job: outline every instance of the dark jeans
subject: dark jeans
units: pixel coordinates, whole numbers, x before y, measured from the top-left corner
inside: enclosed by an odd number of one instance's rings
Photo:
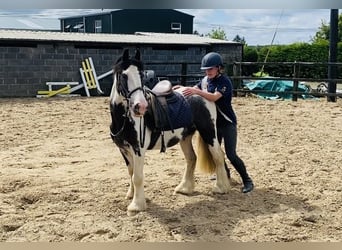
[[[236,152],[237,138],[237,128],[235,124],[229,123],[229,124],[223,127],[219,127],[217,128],[218,132],[218,140],[221,145],[222,139],[224,140],[224,146],[226,155],[229,160],[241,177],[243,182],[244,182],[249,179],[249,177],[244,163],[239,157]]]

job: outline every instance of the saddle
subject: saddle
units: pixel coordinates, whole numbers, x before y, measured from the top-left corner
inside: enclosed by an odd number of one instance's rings
[[[172,97],[173,93],[172,86],[171,82],[167,80],[164,80],[159,82],[153,87],[151,91],[155,96],[154,100],[151,102],[154,119],[156,128],[161,130],[162,131],[169,130],[173,130],[173,128],[169,114],[167,99],[173,98]]]
[[[150,99],[150,107],[149,112],[153,118],[154,122],[155,131],[158,135],[162,134],[162,147],[161,152],[165,152],[165,148],[163,136],[164,131],[173,131],[178,128],[185,127],[191,124],[192,120],[192,115],[191,111],[190,106],[185,99],[180,93],[173,91],[171,82],[167,80],[162,80],[155,85],[150,92],[151,92]]]
[[[171,82],[167,80],[163,80],[159,82],[152,88],[152,92],[157,96],[166,96],[170,94],[172,94],[173,91]]]

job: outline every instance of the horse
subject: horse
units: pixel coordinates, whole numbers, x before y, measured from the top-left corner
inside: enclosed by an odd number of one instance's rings
[[[230,185],[224,165],[224,154],[217,139],[216,126],[216,105],[199,96],[184,97],[181,93],[181,88],[173,90],[172,85],[167,79],[158,83],[152,90],[143,85],[142,81],[144,69],[139,49],[136,51],[134,57],[130,57],[128,49],[124,49],[123,53],[116,62],[113,68],[113,84],[110,96],[110,111],[111,117],[110,134],[113,141],[119,149],[127,166],[130,179],[129,187],[125,199],[132,199],[127,208],[128,216],[147,209],[144,188],[144,177],[143,170],[145,152],[149,150],[158,148],[162,151],[179,143],[186,160],[186,167],[180,183],[174,190],[174,194],[191,195],[194,191],[195,182],[194,177],[195,166],[199,166],[203,173],[216,173],[216,179],[213,189],[213,193],[224,194],[229,191]],[[164,96],[171,95],[176,102],[183,102],[181,108],[176,111],[177,115],[185,110],[191,112],[186,115],[187,121],[176,125],[172,125],[169,117],[167,124],[172,126],[162,127],[157,125],[158,116],[155,110],[157,99]],[[192,139],[196,131],[198,132],[198,157],[192,143]]]

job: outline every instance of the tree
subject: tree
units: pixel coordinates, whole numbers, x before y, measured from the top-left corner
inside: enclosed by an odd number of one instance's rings
[[[245,38],[243,36],[242,38],[238,35],[236,35],[233,40],[233,41],[243,43],[241,44],[246,44]]]
[[[219,27],[218,29],[212,29],[210,33],[207,34],[207,36],[211,37],[211,38],[223,40],[227,40],[227,38],[224,30]]]
[[[243,61],[248,62],[257,62],[258,60],[258,53],[256,48],[245,45],[244,46]],[[251,64],[249,65],[244,65],[242,70],[244,75],[251,76],[256,72],[259,70],[259,66],[255,64]]]
[[[203,37],[203,34],[201,34],[196,30],[194,30],[193,34],[196,35]]]
[[[321,25],[318,29],[318,30],[312,40],[313,43],[320,43],[323,41],[328,41],[330,37],[330,24],[325,22],[326,21],[322,21],[321,24]],[[342,14],[339,15],[338,26],[338,31],[339,29],[338,36],[338,42],[342,42]]]

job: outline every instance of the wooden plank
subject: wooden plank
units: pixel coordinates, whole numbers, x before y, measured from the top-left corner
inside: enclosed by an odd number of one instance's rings
[[[46,97],[50,97],[54,96],[58,94],[68,94],[70,93],[69,89],[70,91],[70,86],[65,86],[67,87],[64,87],[58,90],[48,91],[43,91],[45,90],[39,91],[38,90],[38,95],[45,95]]]

